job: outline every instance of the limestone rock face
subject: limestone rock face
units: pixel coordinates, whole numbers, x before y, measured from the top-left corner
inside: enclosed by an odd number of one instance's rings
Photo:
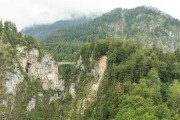
[[[18,64],[15,64],[15,68],[11,73],[10,71],[6,72],[5,77],[5,81],[6,93],[13,93],[11,94],[16,95],[16,89],[17,85],[23,81],[24,77],[20,70],[19,69],[17,65]]]
[[[55,94],[52,96],[51,96],[49,100],[49,104],[52,102],[57,100],[61,98],[61,95],[60,97],[57,93]]]
[[[30,112],[32,109],[35,109],[36,101],[36,99],[32,98],[31,99],[28,103],[27,110],[28,111]]]
[[[44,90],[52,89],[54,90],[59,89],[57,90],[63,91],[65,88],[64,84],[64,80],[60,79],[59,80],[58,66],[51,55],[45,55],[39,63],[38,59],[39,55],[39,51],[37,49],[33,48],[33,49],[28,51],[26,47],[17,45],[16,50],[17,48],[17,58],[23,71],[27,73],[29,76],[35,79],[39,78],[40,80],[41,78],[42,85]],[[22,82],[23,82],[24,77],[17,63],[15,62],[13,62],[15,67],[14,68],[12,71],[8,71],[5,76],[5,83],[6,91],[7,93],[11,93],[14,95],[16,95],[16,86]]]
[[[27,48],[28,47],[22,46],[17,45],[16,47],[17,51],[17,57],[19,61],[21,66],[22,66],[23,70],[26,71],[27,63],[37,63],[38,58],[39,54],[39,51],[37,49],[33,48],[32,50],[28,51]]]
[[[26,71],[28,75],[36,79],[39,78],[41,79],[43,88],[44,90],[53,89],[58,89],[62,91],[63,91],[65,87],[64,86],[64,82],[61,78],[59,81],[58,66],[54,60],[52,56],[48,55],[45,55],[39,63],[38,59],[39,55],[39,51],[37,49],[33,48],[33,49],[28,51],[26,47],[17,45],[19,46],[16,47],[18,52],[17,53],[17,57],[24,71]]]
[[[75,67],[78,67],[82,70],[86,69],[85,68],[83,64],[82,56],[80,54],[80,56],[77,62],[77,66]]]
[[[37,62],[31,63],[30,61],[30,67],[28,69],[28,74],[35,78],[40,78],[42,81],[43,85],[43,89],[47,90],[50,89],[58,89],[62,91],[64,90],[64,82],[63,80],[59,80],[58,67],[53,59],[50,55],[47,55],[43,57],[41,62]]]
[[[75,83],[71,83],[69,90],[70,95],[71,93],[72,98],[75,98],[76,94],[75,86],[76,84]]]

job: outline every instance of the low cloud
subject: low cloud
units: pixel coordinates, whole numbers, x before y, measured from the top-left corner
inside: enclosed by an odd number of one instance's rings
[[[107,12],[118,7],[128,8],[132,8],[138,6],[144,5],[157,7],[159,9],[167,13],[172,15],[173,17],[180,18],[180,13],[176,12],[180,9],[175,0],[170,0],[172,1],[166,0],[167,1],[161,0],[110,0],[0,0],[0,17],[4,20],[10,20],[16,23],[19,30],[20,30],[25,27],[28,26],[35,24],[40,24],[51,23],[58,20],[72,18],[72,17],[76,17],[80,15],[87,15],[98,12],[98,13],[103,12]]]

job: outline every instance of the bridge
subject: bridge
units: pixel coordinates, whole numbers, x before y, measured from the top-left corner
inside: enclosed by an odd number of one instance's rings
[[[58,62],[58,65],[75,65],[77,63],[75,62]]]

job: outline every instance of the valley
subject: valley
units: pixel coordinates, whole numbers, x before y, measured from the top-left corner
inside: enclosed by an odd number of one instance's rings
[[[180,21],[161,11],[151,7],[142,6],[137,8],[127,9],[117,8],[109,12],[93,17],[87,17],[68,20],[61,20],[51,24],[45,25],[37,25],[18,31],[15,24],[10,21],[0,21],[0,120],[128,120],[180,120]]]

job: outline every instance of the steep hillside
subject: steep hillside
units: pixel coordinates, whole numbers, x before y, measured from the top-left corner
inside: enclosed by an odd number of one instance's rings
[[[15,26],[12,22],[6,21],[3,25],[1,20],[0,33],[0,91],[0,120],[14,119],[13,120],[19,119],[23,120],[28,119],[40,119],[44,119],[45,117],[41,116],[40,113],[36,116],[36,110],[40,108],[43,115],[49,112],[52,116],[46,117],[49,119],[54,116],[59,112],[51,111],[54,109],[58,110],[59,104],[54,102],[63,98],[63,93],[65,89],[65,82],[59,74],[58,65],[51,55],[47,54],[41,52],[37,43],[32,37],[28,36],[22,36],[20,32],[19,34]],[[51,103],[56,104],[56,108],[50,105]],[[31,117],[31,113],[33,114]]]
[[[101,39],[108,37],[113,38],[123,38],[125,41],[130,40],[134,40],[145,45],[146,46],[154,46],[154,45],[163,47],[164,50],[172,50],[174,51],[175,49],[180,47],[180,21],[154,8],[142,6],[143,7],[139,7],[132,9],[124,9],[118,8],[109,12],[110,13],[106,13],[90,22],[86,24],[82,25],[75,26],[59,30],[53,33],[47,37],[45,39],[42,43],[45,47],[45,49],[49,49],[51,48],[45,46],[51,46],[51,43],[53,47],[57,46],[55,44],[59,43],[62,41],[91,41]]]
[[[51,33],[52,33],[63,28],[65,28],[77,25],[86,23],[92,20],[94,18],[88,17],[83,17],[81,18],[77,18],[69,20],[61,20],[51,24],[39,25],[35,25],[30,27],[24,28],[21,32],[26,35],[30,35],[34,36],[37,40],[41,40],[43,39]]]
[[[85,24],[62,29],[55,32],[48,36],[42,41],[40,43],[41,47],[46,50],[51,52],[56,55],[56,60],[69,60],[67,61],[75,60],[80,47],[84,42],[89,42],[99,40],[99,39],[110,38],[116,39],[117,38],[122,38],[124,41],[133,40],[142,44],[146,47],[153,47],[155,46],[162,47],[164,51],[171,50],[173,51],[180,47],[180,43],[179,34],[180,24],[179,20],[175,19],[168,15],[154,8],[150,7],[146,7],[139,7],[132,9],[124,9],[118,8],[107,13],[106,13],[99,17]]]
[[[24,36],[17,32],[15,25],[11,22],[6,21],[3,25],[0,21],[0,106],[0,119],[5,120],[78,120],[125,120],[129,119],[140,120],[178,120],[180,117],[180,99],[179,95],[180,91],[180,51],[178,48],[175,52],[169,51],[163,52],[163,50],[153,46],[153,48],[147,48],[135,42],[131,41],[126,42],[122,39],[113,39],[99,40],[94,42],[83,44],[77,56],[78,57],[77,61],[71,62],[58,62],[54,60],[52,56],[41,51],[37,43],[32,37]]]
[[[0,44],[0,97],[0,119],[3,120],[11,119],[24,120],[28,119],[32,120],[47,119],[52,119],[56,120],[61,119],[66,120],[71,117],[81,116],[81,112],[78,108],[82,108],[78,104],[86,104],[80,100],[79,97],[86,97],[82,93],[86,88],[81,86],[83,84],[85,86],[94,86],[90,83],[93,82],[94,84],[98,83],[96,89],[97,93],[100,83],[103,79],[104,72],[106,68],[106,56],[101,58],[96,65],[91,61],[92,66],[85,66],[84,60],[84,54],[77,62],[77,64],[62,63],[57,63],[50,54],[46,54],[40,50],[38,45],[32,37],[28,36],[22,36],[21,33],[18,33],[15,24],[11,22],[7,21],[4,23],[0,22],[0,37],[1,35]],[[89,74],[88,72],[90,68],[94,69],[94,72]],[[88,96],[93,100],[96,95],[97,94],[92,91],[95,96],[94,97]],[[72,116],[77,113],[71,110],[78,110],[77,115]],[[85,81],[86,80],[91,79],[91,81],[83,82],[83,77]],[[72,112],[74,114],[67,115]],[[75,107],[77,102],[77,107]],[[89,88],[87,87],[87,91]],[[87,108],[87,106],[84,107]]]
[[[180,99],[177,95],[180,91],[180,60],[178,56],[180,53],[178,49],[175,53],[171,52],[164,53],[161,49],[155,47],[150,49],[151,48],[146,48],[132,41],[124,42],[120,39],[116,40],[108,39],[106,40],[100,40],[94,43],[87,44],[83,45],[81,49],[80,56],[77,63],[77,68],[79,68],[75,73],[73,78],[71,78],[69,93],[73,96],[71,101],[63,110],[63,119],[77,120],[81,119],[90,120],[127,120],[127,118],[136,120],[145,119],[155,120],[164,119],[179,119],[179,104],[178,100]],[[68,76],[67,74],[64,76]]]
[[[180,88],[180,67],[179,50],[174,53],[170,52],[165,53],[161,51],[163,50],[155,47],[151,49],[149,48],[144,48],[140,45],[131,41],[126,42],[126,43],[119,39],[117,40],[108,39],[106,40],[101,40],[94,43],[88,44],[82,47],[81,54],[83,66],[84,71],[81,71],[81,78],[79,84],[76,85],[76,96],[74,106],[74,111],[79,111],[80,115],[76,114],[70,114],[72,115],[71,119],[75,119],[96,120],[127,120],[127,118],[136,120],[157,119],[155,120],[164,119],[179,119],[180,113],[175,110],[179,109],[178,101],[180,98],[175,96],[180,92],[179,86]]]

